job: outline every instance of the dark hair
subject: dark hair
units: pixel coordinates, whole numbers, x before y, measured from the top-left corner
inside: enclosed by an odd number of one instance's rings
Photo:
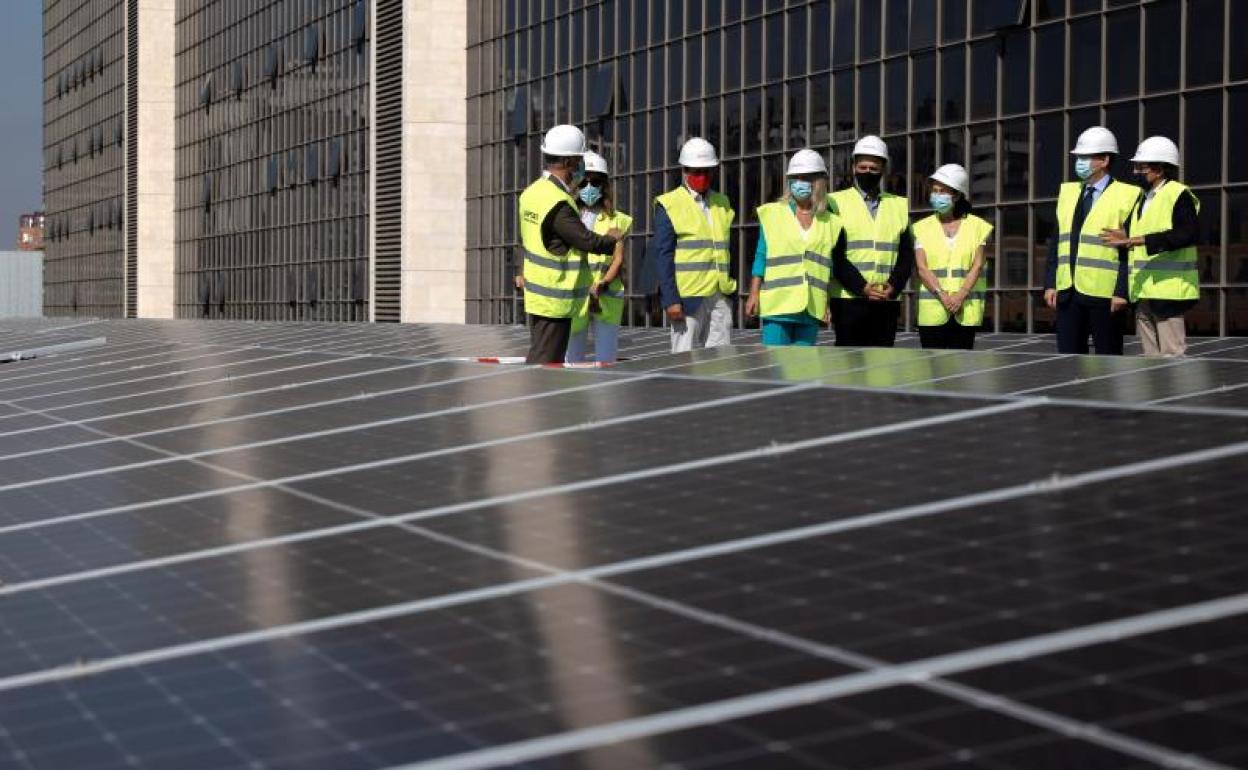
[[[542,157],[543,166],[547,168],[551,166],[560,164],[567,160],[569,156],[555,156],[543,154]]]
[[[599,202],[604,212],[609,216],[615,215],[615,209],[613,195],[613,188],[611,178],[607,177],[602,186],[603,191],[601,200]]]

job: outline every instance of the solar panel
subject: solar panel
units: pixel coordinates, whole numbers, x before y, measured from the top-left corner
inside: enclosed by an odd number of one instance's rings
[[[1242,636],[1248,605],[1248,513],[1239,481],[1248,447],[1248,366],[1234,340],[1194,340],[1188,359],[1059,357],[1049,338],[983,334],[976,352],[924,351],[906,334],[896,350],[764,349],[749,331],[731,348],[670,355],[664,329],[624,330],[618,367],[556,370],[480,363],[524,354],[523,328],[54,320],[0,323],[0,349],[45,351],[0,368],[0,766],[28,768],[225,767],[853,768],[1232,767],[1248,763],[1248,648]]]
[[[1197,406],[1202,403],[1234,409],[1248,405],[1248,361],[1221,357],[1215,349],[1207,355],[1172,359],[1135,357],[1072,356],[1053,353],[1021,353],[1014,350],[948,351],[896,349],[800,348],[765,348],[758,346],[732,346],[677,355],[658,355],[621,363],[617,370],[706,378],[769,381],[814,382],[846,387],[1018,397],[1035,396],[1091,402],[1113,402],[1126,404],[1167,403]]]

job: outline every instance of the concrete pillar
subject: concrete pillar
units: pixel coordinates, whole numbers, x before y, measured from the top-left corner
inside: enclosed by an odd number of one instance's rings
[[[467,4],[461,0],[406,0],[404,13],[402,274],[401,288],[402,322],[466,322],[466,223],[467,63]]]
[[[173,318],[175,309],[175,59],[175,0],[130,0],[137,3],[139,75],[133,108],[137,109],[138,142],[136,188],[128,192],[135,197],[137,207],[137,316],[144,318]]]

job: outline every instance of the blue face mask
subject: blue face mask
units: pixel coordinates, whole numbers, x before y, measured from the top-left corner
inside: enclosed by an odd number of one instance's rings
[[[572,173],[572,182],[574,186],[579,185],[584,179],[586,175],[586,168],[583,160]]]
[[[932,192],[929,196],[929,202],[933,210],[941,214],[949,213],[954,207],[953,195],[946,193],[940,193]]]
[[[790,192],[793,198],[800,201],[804,201],[810,198],[813,192],[813,183],[808,180],[790,180],[789,185]]]
[[[582,202],[588,206],[594,206],[602,199],[603,193],[602,188],[587,184],[580,189],[579,196]]]
[[[1075,172],[1080,180],[1086,180],[1093,172],[1091,158],[1078,158],[1075,163]]]

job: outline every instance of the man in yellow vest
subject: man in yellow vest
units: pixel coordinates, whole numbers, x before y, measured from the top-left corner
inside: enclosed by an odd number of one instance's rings
[[[1134,174],[1142,181],[1147,192],[1134,210],[1128,230],[1124,228],[1108,229],[1101,233],[1104,245],[1130,248],[1128,284],[1130,301],[1135,304],[1136,331],[1145,355],[1182,356],[1186,349],[1184,313],[1199,301],[1199,276],[1197,256],[1199,200],[1189,188],[1177,180],[1180,157],[1177,145],[1167,137],[1155,136],[1142,141],[1132,159]]]
[[[829,289],[831,315],[837,346],[866,346],[893,347],[900,313],[900,295],[910,278],[914,263],[913,242],[909,224],[909,213],[907,199],[882,190],[882,180],[889,161],[888,147],[879,137],[868,135],[858,140],[853,149],[854,186],[829,195],[829,207],[841,218],[847,238],[845,258],[833,259],[833,280]]]
[[[1060,188],[1056,217],[1058,232],[1051,247],[1046,271],[1044,301],[1056,311],[1057,348],[1060,353],[1087,353],[1090,334],[1096,354],[1121,355],[1123,350],[1123,322],[1128,294],[1127,249],[1105,245],[1100,238],[1102,230],[1118,230],[1126,226],[1140,195],[1139,187],[1113,180],[1107,171],[1118,152],[1117,139],[1107,128],[1097,126],[1085,130],[1078,138],[1072,154],[1076,157],[1075,172],[1081,181],[1065,183]]]
[[[731,343],[732,309],[727,299],[736,293],[737,283],[730,275],[730,251],[731,227],[735,214],[727,197],[711,188],[719,163],[714,146],[703,138],[692,138],[682,148],[678,159],[683,171],[682,185],[657,198],[648,258],[658,283],[660,300],[671,326],[671,349],[673,353],[699,348],[723,346]]]
[[[565,357],[573,319],[589,301],[589,290],[593,280],[586,254],[612,254],[622,234],[615,228],[602,235],[596,234],[585,226],[577,212],[574,196],[585,171],[583,157],[587,151],[585,136],[576,126],[558,125],[547,132],[541,146],[545,172],[522,192],[519,199],[519,231],[524,261],[522,275],[516,276],[516,287],[524,292],[525,309],[529,317],[530,343],[526,363],[562,363]]]

